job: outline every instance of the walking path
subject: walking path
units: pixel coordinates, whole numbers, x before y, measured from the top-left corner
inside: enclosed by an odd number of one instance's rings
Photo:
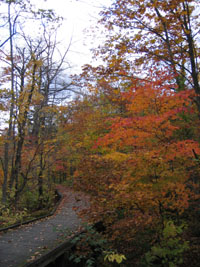
[[[81,220],[77,217],[77,212],[83,209],[88,206],[89,200],[81,193],[75,192],[65,187],[60,185],[57,190],[64,196],[56,212],[53,216],[31,223],[27,225],[23,225],[15,229],[10,230],[5,233],[0,233],[0,267],[22,267],[28,262],[40,257],[42,253],[45,253],[55,247],[62,242],[71,236],[74,232],[78,232],[81,227]]]

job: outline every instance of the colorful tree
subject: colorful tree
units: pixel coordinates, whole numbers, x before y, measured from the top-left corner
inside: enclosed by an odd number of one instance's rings
[[[200,153],[198,126],[198,112],[193,100],[195,94],[190,90],[184,90],[177,92],[171,89],[177,86],[172,83],[174,79],[164,70],[152,74],[151,82],[138,82],[120,93],[126,104],[126,116],[116,116],[107,120],[107,133],[95,143],[94,148],[99,154],[88,156],[80,163],[76,173],[76,185],[92,196],[92,204],[89,213],[93,221],[102,220],[107,227],[109,237],[119,245],[119,239],[124,244],[134,241],[139,232],[149,229],[156,230],[163,228],[167,218],[172,218],[179,221],[189,208],[191,203],[199,198],[199,164],[194,157]]]
[[[164,1],[144,0],[140,1],[116,0],[109,9],[102,12],[102,22],[109,31],[107,35],[107,40],[105,44],[99,48],[98,54],[102,56],[104,60],[108,61],[108,70],[111,76],[122,76],[133,77],[142,71],[143,77],[149,74],[148,70],[152,65],[160,67],[164,66],[169,68],[174,76],[179,90],[183,89],[185,85],[194,89],[196,94],[196,102],[198,106],[198,110],[200,110],[199,98],[200,90],[198,74],[199,58],[199,44],[198,40],[199,36],[199,11],[198,2],[194,0]]]

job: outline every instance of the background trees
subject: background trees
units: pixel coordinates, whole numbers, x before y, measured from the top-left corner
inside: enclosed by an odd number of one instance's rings
[[[142,1],[115,0],[110,8],[102,12],[101,22],[108,32],[106,42],[93,52],[102,60],[102,65],[96,66],[84,65],[82,74],[74,76],[72,82],[62,74],[66,67],[65,60],[68,49],[62,54],[57,53],[56,27],[52,28],[53,14],[40,11],[32,14],[43,14],[41,23],[42,35],[35,37],[28,35],[20,23],[20,42],[16,44],[13,27],[21,16],[8,18],[10,47],[9,51],[2,51],[1,57],[7,65],[3,69],[1,79],[7,89],[1,89],[2,100],[0,108],[9,111],[9,122],[1,137],[1,162],[3,177],[3,202],[9,201],[16,205],[24,198],[31,207],[27,191],[31,186],[37,193],[37,208],[45,207],[47,195],[43,192],[48,191],[56,180],[70,182],[75,188],[87,192],[91,197],[91,204],[88,210],[88,217],[92,222],[101,221],[106,228],[105,233],[114,248],[128,256],[130,263],[147,266],[158,262],[161,266],[169,255],[171,264],[177,264],[177,256],[181,260],[181,254],[186,248],[183,238],[190,239],[199,234],[199,157],[200,153],[199,140],[199,114],[200,109],[199,86],[199,29],[198,4],[195,0],[163,1],[146,0]],[[76,96],[66,103],[62,101],[71,90]],[[197,258],[195,243],[191,243],[190,254]],[[174,245],[170,248],[171,237],[180,249],[178,253]],[[189,230],[180,235],[186,224]],[[9,8],[17,2],[7,2]],[[23,6],[19,6],[19,10],[28,10]]]
[[[3,19],[8,30],[9,36],[4,42],[4,50],[1,51],[1,56],[3,63],[2,82],[7,88],[1,96],[5,97],[6,107],[9,113],[8,129],[4,131],[4,150],[2,148],[1,163],[3,174],[2,200],[5,204],[9,197],[14,196],[14,201],[16,205],[20,195],[23,192],[28,180],[36,176],[38,181],[38,185],[39,199],[43,194],[43,173],[46,168],[47,162],[47,156],[53,149],[53,143],[47,140],[55,138],[55,118],[57,111],[56,105],[60,102],[62,92],[70,87],[70,82],[60,83],[63,80],[60,77],[61,73],[66,70],[65,58],[68,50],[64,51],[62,55],[58,53],[58,43],[56,39],[56,29],[59,25],[59,20],[51,10],[34,10],[34,8],[29,2],[25,3],[14,1],[8,1],[3,6],[9,8]],[[31,35],[24,24],[24,13],[26,16],[26,22],[33,20],[40,28],[40,35]],[[29,149],[30,153],[27,161],[25,157]],[[10,48],[7,52],[8,43]],[[35,173],[32,169],[35,168]],[[29,176],[32,172],[32,177]]]

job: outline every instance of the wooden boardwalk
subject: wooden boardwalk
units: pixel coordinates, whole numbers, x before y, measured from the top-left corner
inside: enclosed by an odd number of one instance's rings
[[[53,216],[31,223],[27,225],[23,225],[15,229],[12,229],[4,233],[0,233],[0,267],[21,267],[39,257],[44,253],[46,253],[63,242],[70,237],[75,233],[79,231],[81,227],[81,220],[77,217],[77,212],[84,208],[88,205],[88,201],[83,194],[75,192],[66,188],[60,185],[59,190],[63,196],[63,198],[56,212]]]

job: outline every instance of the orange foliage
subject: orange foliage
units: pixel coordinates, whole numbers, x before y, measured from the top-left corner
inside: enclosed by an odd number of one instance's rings
[[[194,96],[193,91],[189,90],[177,92],[171,89],[171,78],[160,71],[156,79],[152,79],[152,82],[139,83],[121,94],[127,103],[126,116],[121,116],[110,118],[109,132],[97,140],[94,147],[96,149],[104,147],[104,155],[89,156],[82,161],[76,173],[76,185],[93,196],[90,215],[94,221],[102,219],[107,226],[113,239],[121,238],[125,240],[134,238],[136,232],[148,227],[163,223],[164,218],[175,214],[178,218],[188,209],[190,202],[196,198],[195,193],[197,174],[200,165],[195,159],[195,155],[200,155],[200,147],[198,141],[198,133],[195,129],[199,123],[196,108],[192,102]],[[188,129],[183,135],[184,129]]]

